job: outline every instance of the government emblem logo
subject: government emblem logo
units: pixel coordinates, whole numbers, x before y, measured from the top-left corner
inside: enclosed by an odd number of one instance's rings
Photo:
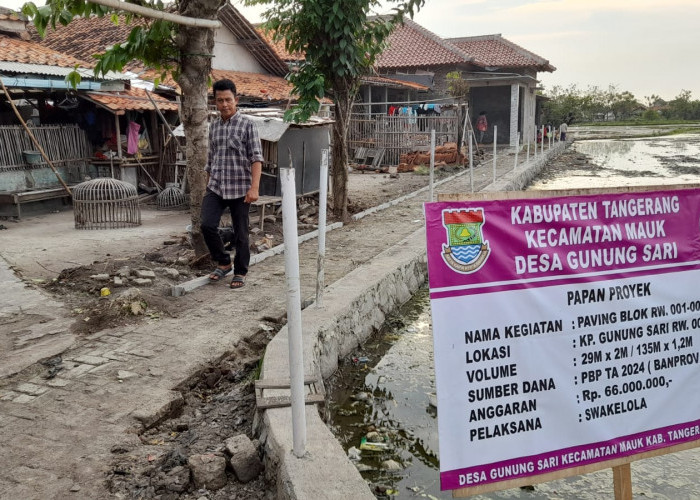
[[[446,264],[459,273],[471,273],[479,269],[486,261],[490,252],[488,241],[483,241],[482,228],[484,221],[483,209],[473,209],[443,210],[443,225],[446,229],[447,233],[448,244],[443,244],[442,256]]]

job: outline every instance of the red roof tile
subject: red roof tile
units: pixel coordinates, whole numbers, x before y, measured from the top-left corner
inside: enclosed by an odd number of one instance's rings
[[[280,77],[255,73],[231,71],[219,70],[212,70],[212,79],[215,81],[224,78],[232,80],[236,85],[238,95],[256,99],[285,100],[292,98],[292,85],[286,80]]]
[[[421,91],[425,91],[430,90],[430,87],[414,82],[394,79],[383,76],[365,76],[360,79],[363,84],[369,84],[381,86],[398,87]]]
[[[270,100],[280,101],[289,99],[291,94],[292,86],[288,81],[280,77],[255,73],[220,70],[212,70],[211,75],[212,82],[224,78],[232,80],[236,85],[238,94],[251,99]],[[147,81],[151,81],[160,76],[160,72],[151,69],[145,70],[132,69],[138,74],[140,78]],[[160,83],[173,87],[179,92],[181,91],[178,84],[169,75]]]
[[[118,92],[89,92],[80,95],[104,107],[117,114],[128,110],[143,111],[154,110],[153,106],[146,93],[143,89],[135,88]],[[178,104],[168,100],[155,94],[151,93],[151,95],[161,111],[178,111]]]
[[[272,32],[266,30],[259,26],[254,27],[261,38],[265,40],[268,44],[275,52],[280,59],[287,62],[297,62],[305,60],[305,55],[303,52],[289,53],[285,47],[285,44],[283,40],[279,41],[274,41]]]
[[[103,17],[75,18],[66,26],[57,25],[55,31],[52,27],[47,28],[46,37],[42,39],[32,24],[28,25],[28,30],[32,35],[32,39],[43,46],[70,55],[88,62],[93,66],[96,62],[92,55],[103,52],[110,46],[124,42],[135,25],[139,22],[144,22],[134,19],[130,25],[125,24],[124,16],[119,16],[119,24],[115,25],[107,15]]]
[[[483,67],[531,67],[543,71],[552,71],[556,69],[545,59],[505,39],[500,34],[446,39],[446,41],[458,47],[474,59],[473,63]]]
[[[90,64],[71,56],[60,53],[49,48],[44,47],[33,42],[8,37],[0,35],[0,61],[53,66],[65,68],[72,68],[77,65],[83,68],[91,68]]]
[[[378,58],[377,63],[378,68],[421,67],[457,64],[470,62],[471,58],[459,48],[447,42],[435,34],[410,20],[405,20],[404,24],[399,26],[389,37],[387,47]]]

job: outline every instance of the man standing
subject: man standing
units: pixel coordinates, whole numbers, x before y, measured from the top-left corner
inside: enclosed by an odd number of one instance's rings
[[[560,134],[559,139],[562,143],[566,141],[566,137],[568,130],[568,124],[564,121],[560,126]]]
[[[212,259],[219,265],[210,273],[209,278],[212,282],[220,281],[232,271],[234,275],[229,286],[234,290],[244,286],[250,260],[249,238],[248,233],[250,204],[259,198],[259,186],[263,160],[261,144],[255,124],[237,110],[238,99],[234,82],[226,78],[213,83],[214,98],[220,117],[211,124],[209,134],[209,149],[207,167],[207,186],[201,209],[201,230]],[[220,219],[226,207],[230,209],[234,236],[235,257],[232,265],[230,255],[224,249],[224,245],[218,230]]]

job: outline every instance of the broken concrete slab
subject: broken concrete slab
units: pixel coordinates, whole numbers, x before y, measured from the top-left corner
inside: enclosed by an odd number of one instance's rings
[[[262,471],[264,467],[258,455],[256,447],[246,434],[240,434],[225,440],[226,451],[231,455],[230,462],[233,470],[238,480],[244,483],[248,482],[256,478]]]
[[[195,487],[200,488],[205,488],[209,490],[217,490],[222,488],[227,484],[226,467],[226,460],[223,456],[212,454],[203,454],[201,455],[193,455],[189,457],[188,461]]]

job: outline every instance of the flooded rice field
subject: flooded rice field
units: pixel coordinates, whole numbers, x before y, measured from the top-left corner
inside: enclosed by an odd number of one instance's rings
[[[442,499],[453,498],[450,491],[440,491],[437,424],[435,401],[432,330],[428,292],[424,288],[387,323],[386,328],[346,360],[332,382],[329,425],[378,498],[419,498]],[[603,187],[700,183],[700,135],[693,134],[641,139],[578,141],[553,164],[548,167],[529,189],[545,190],[584,187]],[[668,500],[700,500],[700,449],[695,449],[632,463],[633,498]],[[594,500],[614,498],[612,469],[608,469],[590,474],[472,497],[476,499],[506,499],[510,498],[539,500],[568,499]]]
[[[583,187],[598,188],[629,186],[664,185],[700,183],[700,134],[684,134],[671,136],[639,139],[600,140],[576,141],[567,152],[563,161],[558,161],[547,167],[529,189],[538,190],[553,190]]]

